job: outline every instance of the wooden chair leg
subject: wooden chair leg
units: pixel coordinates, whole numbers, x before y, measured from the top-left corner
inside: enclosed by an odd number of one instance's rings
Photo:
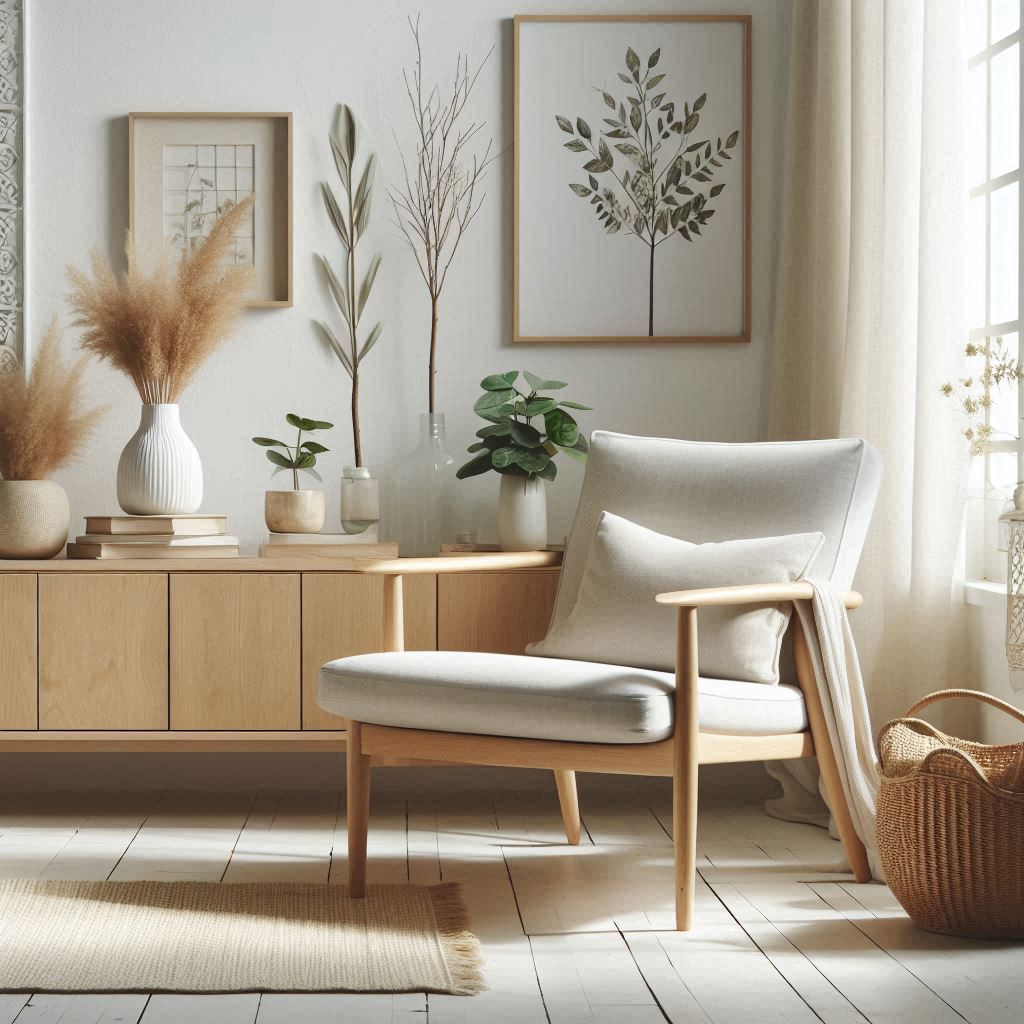
[[[580,842],[581,830],[581,823],[575,772],[568,770],[555,770],[554,773],[563,823],[569,845],[577,846]]]
[[[676,930],[689,931],[692,927],[696,872],[696,854],[698,787],[698,691],[697,608],[680,607],[678,617],[673,772],[673,839],[675,867]]]
[[[872,874],[865,846],[857,834],[842,784],[835,751],[830,738],[814,674],[813,665],[802,625],[796,621],[793,637],[795,662],[798,680],[804,695],[810,729],[831,813],[856,881],[862,883],[871,882]]]
[[[361,752],[361,723],[349,720],[347,724],[347,751],[346,755],[347,773],[347,817],[349,872],[349,894],[354,898],[365,898],[368,825],[371,775],[370,757]]]

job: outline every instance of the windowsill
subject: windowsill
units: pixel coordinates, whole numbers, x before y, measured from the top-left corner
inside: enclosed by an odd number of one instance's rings
[[[1006,608],[1006,584],[985,580],[967,580],[965,584],[965,602],[970,605],[993,609],[1005,614]]]

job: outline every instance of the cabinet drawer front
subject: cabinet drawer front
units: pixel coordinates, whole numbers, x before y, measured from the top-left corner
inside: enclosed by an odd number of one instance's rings
[[[0,628],[3,632],[0,648],[0,730],[35,730],[38,724],[37,715],[37,577],[33,574],[12,574],[0,574]]]
[[[438,585],[438,649],[445,650],[522,654],[527,644],[542,639],[547,632],[559,576],[557,572],[526,571],[521,572],[470,573],[441,575]]]
[[[303,575],[302,588],[303,680],[303,728],[308,730],[344,728],[344,720],[319,708],[317,701],[320,667],[326,662],[344,657],[380,651],[383,643],[383,579],[377,576],[348,573],[309,573]],[[436,646],[436,575],[410,575],[403,579],[403,596],[406,650],[433,650]]]
[[[216,572],[172,575],[170,589],[170,728],[181,730],[283,730],[300,728],[301,688],[301,611],[300,578],[298,574]]]
[[[164,574],[103,573],[40,574],[38,587],[39,635],[39,728],[46,730],[161,730],[167,728],[168,577]]]

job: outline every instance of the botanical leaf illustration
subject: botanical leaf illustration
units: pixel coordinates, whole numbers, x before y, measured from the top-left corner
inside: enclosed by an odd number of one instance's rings
[[[630,88],[619,102],[606,89],[597,89],[609,114],[599,119],[605,126],[596,135],[585,118],[554,115],[559,130],[573,137],[562,146],[573,153],[585,155],[586,184],[571,182],[568,186],[577,197],[585,199],[608,234],[623,233],[645,245],[649,254],[648,293],[648,336],[654,336],[655,254],[657,247],[676,235],[691,243],[700,238],[716,210],[706,204],[723,193],[725,182],[710,184],[730,160],[740,135],[737,129],[724,139],[695,138],[708,97],[706,92],[680,106],[662,86],[667,72],[652,73],[662,59],[661,47],[649,54],[645,63],[630,45],[625,51],[625,71],[616,72],[619,80]],[[572,441],[562,449],[574,455]]]

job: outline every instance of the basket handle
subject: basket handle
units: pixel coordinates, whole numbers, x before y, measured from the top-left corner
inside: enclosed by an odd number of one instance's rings
[[[905,717],[913,717],[920,711],[933,704],[952,699],[970,699],[985,703],[1002,711],[1024,724],[1024,712],[1007,702],[986,693],[967,689],[947,689],[934,692],[926,696],[913,705],[907,712]]]

